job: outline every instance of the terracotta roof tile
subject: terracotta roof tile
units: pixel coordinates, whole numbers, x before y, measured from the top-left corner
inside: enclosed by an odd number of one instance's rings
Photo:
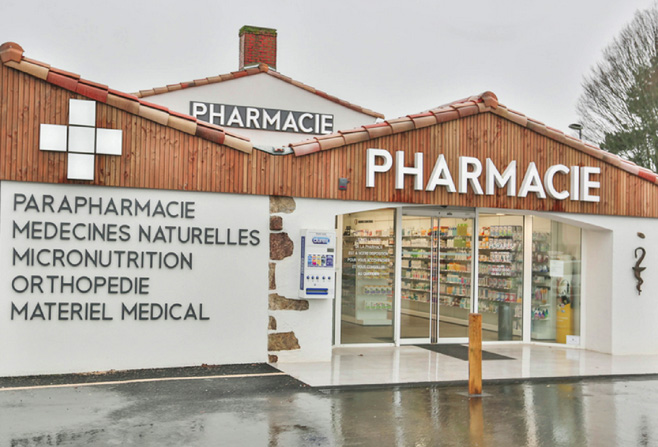
[[[170,114],[168,118],[167,126],[168,126],[179,130],[192,135],[196,135],[197,124],[196,121],[192,121]]]
[[[320,146],[320,150],[327,150],[342,146],[345,144],[345,140],[343,136],[334,134],[327,137],[321,138],[319,136],[316,140]]]
[[[384,122],[383,123],[379,123],[367,125],[363,126],[368,133],[371,138],[376,138],[384,136],[391,135],[393,131],[392,127],[388,123]]]
[[[543,135],[546,135],[546,128],[544,124],[540,122],[530,119],[528,119],[527,122],[526,126],[527,128]]]
[[[224,144],[225,140],[225,134],[214,129],[202,125],[201,126],[199,122],[196,129],[195,135],[206,140],[211,141],[218,144]]]
[[[358,128],[356,131],[347,133],[345,132],[339,132],[344,137],[346,144],[351,144],[366,141],[370,139],[370,136],[367,131],[362,128]],[[293,149],[294,151],[294,146]]]
[[[622,159],[622,162],[626,165],[623,169],[635,175],[639,175],[640,170],[639,166],[636,165],[632,163],[630,163],[626,160]]]
[[[226,130],[219,126],[205,121],[197,120],[198,125],[201,126],[212,129],[217,130],[219,130],[225,133],[226,133]]]
[[[107,97],[107,104],[111,106],[128,112],[137,115],[139,114],[139,101],[127,98],[123,96],[118,95],[110,91]]]
[[[570,147],[572,147],[594,157],[598,159],[602,159],[603,157],[603,152],[601,149],[588,145],[584,144],[582,142],[574,144]]]
[[[140,103],[139,110],[139,116],[166,126],[168,122],[169,114],[157,108],[150,107]]]
[[[603,161],[623,169],[624,168],[623,164],[621,160],[617,155],[603,151],[601,151]]]
[[[34,64],[23,62],[16,62],[11,60],[5,63],[5,64],[10,67],[26,73],[33,76],[45,81],[47,80],[49,69],[45,67]]]
[[[23,57],[22,61],[23,61],[30,64],[36,65],[49,69],[51,68],[50,64],[25,57]]]
[[[313,140],[306,140],[297,144],[295,150],[295,154],[300,155],[306,155],[317,152],[321,151],[320,145],[317,141]]]
[[[235,138],[240,139],[246,141],[250,141],[249,138],[243,136],[239,134],[233,132],[227,129],[217,126],[214,127],[224,132],[227,135],[229,135]],[[197,120],[197,124],[198,123],[203,121]]]
[[[182,89],[184,87],[180,84],[173,84],[171,85],[167,85],[166,89],[168,90],[166,91],[174,91]]]
[[[170,113],[168,108],[164,106],[157,104],[151,103],[144,101],[140,101],[141,104],[150,108],[160,110],[168,114]]]
[[[498,108],[496,110],[496,114],[513,122],[523,127],[527,127],[527,123],[528,121],[526,115],[516,113],[509,111],[506,107],[499,104]]]
[[[308,85],[301,82],[295,80],[291,80],[291,84],[298,87],[303,89],[312,93],[315,93],[315,89],[312,87]]]
[[[237,72],[231,72],[232,76],[233,76],[232,79],[236,79],[248,76],[248,73],[245,71],[239,71]]]
[[[130,93],[127,93],[108,88],[108,92],[111,94],[125,98],[134,101],[140,102],[140,99],[134,95]]]
[[[560,142],[566,142],[566,141],[563,137],[563,133],[560,131],[556,129],[550,127],[546,127],[547,136],[552,139],[556,140]]]
[[[252,146],[248,138],[227,132],[221,127],[201,122],[191,116],[171,111],[165,107],[149,103],[132,94],[126,93],[111,89],[105,85],[83,79],[79,75],[56,68],[42,62],[23,57],[23,49],[17,44],[9,42],[0,46],[0,61],[8,67],[28,74],[45,81],[99,102],[106,103],[111,106],[127,112],[198,137],[248,153],[252,152]],[[167,90],[184,88],[184,84],[178,84],[163,89]]]
[[[426,112],[412,115],[407,116],[413,121],[416,128],[421,128],[426,127],[437,124],[437,119],[435,115],[431,112]]]
[[[169,114],[186,120],[195,122],[198,120],[197,119],[189,115],[188,115],[171,110],[169,110]]]
[[[251,143],[241,138],[229,133],[225,133],[225,137],[224,144],[233,148],[249,154],[251,154],[253,147]]]
[[[68,90],[75,92],[77,88],[78,80],[55,72],[51,70],[47,76],[46,81],[53,84]]]
[[[404,132],[415,129],[415,126],[412,120],[407,117],[404,117],[386,121],[391,127],[393,133],[399,133]]]
[[[107,102],[108,91],[106,85],[104,89],[97,84],[86,82],[82,80],[77,83],[76,92],[82,95],[100,102],[105,103]]]
[[[73,79],[78,80],[80,79],[80,75],[70,72],[66,71],[53,67],[51,67],[49,72],[59,74]]]
[[[656,183],[657,178],[658,176],[654,173],[650,171],[640,169],[638,175],[640,177],[650,181]]]
[[[476,104],[472,103],[470,104],[465,104],[462,106],[456,107],[457,110],[461,118],[474,115],[480,113],[480,110]]]
[[[459,118],[459,114],[458,111],[451,108],[442,108],[440,109],[436,109],[432,111],[435,116],[437,123],[441,123],[454,120]]]
[[[289,83],[293,84],[293,79],[278,72],[273,71],[269,73],[271,74],[270,75],[274,77]],[[315,94],[316,90],[314,88],[312,89]]]
[[[260,74],[266,74],[280,80],[317,95],[348,108],[374,117],[383,119],[384,115],[340,99],[281,74],[270,68],[265,64],[259,64],[258,66],[245,69],[189,82],[185,82],[152,89],[139,90],[135,95],[141,98],[161,94],[186,88],[228,81],[242,77]]]

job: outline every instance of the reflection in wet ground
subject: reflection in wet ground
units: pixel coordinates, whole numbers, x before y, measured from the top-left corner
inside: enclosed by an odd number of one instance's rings
[[[658,400],[658,376],[635,379],[599,379],[569,383],[565,382],[485,385],[485,397],[469,398],[462,387],[442,387],[362,389],[353,388],[327,392],[301,388],[284,377],[228,379],[206,379],[190,381],[120,384],[96,386],[12,391],[0,391],[0,445],[23,446],[116,445],[161,445],[344,446],[562,446],[658,445],[658,417],[655,404]]]

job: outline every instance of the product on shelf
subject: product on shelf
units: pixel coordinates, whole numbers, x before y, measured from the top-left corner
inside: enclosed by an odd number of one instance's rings
[[[395,241],[392,228],[387,229],[349,230],[344,231],[343,248],[342,315],[352,318],[354,322],[365,325],[378,324],[391,324],[390,313],[393,301],[393,284],[392,275],[394,264],[393,260]]]
[[[478,291],[479,303],[478,308],[480,312],[497,314],[501,303],[515,303],[513,317],[520,320],[522,316],[522,288],[523,272],[522,257],[523,227],[516,225],[493,225],[480,228],[478,246],[480,251],[478,255],[479,267]]]

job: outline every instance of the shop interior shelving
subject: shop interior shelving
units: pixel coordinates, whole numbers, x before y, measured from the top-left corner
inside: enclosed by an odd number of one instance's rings
[[[487,329],[498,330],[498,313],[503,311],[503,306],[511,306],[513,334],[517,336],[521,336],[522,320],[522,294],[523,266],[522,249],[523,227],[512,225],[497,225],[480,228],[479,239],[478,305],[479,311],[483,316],[483,327]]]
[[[531,301],[532,323],[532,339],[551,340],[555,339],[555,319],[556,308],[555,291],[553,290],[550,269],[550,233],[546,232],[533,232],[532,240],[533,248],[532,271],[532,297]]]
[[[472,233],[467,223],[461,223],[454,226],[440,226],[439,231],[439,250],[440,254],[439,265],[439,274],[440,278],[439,287],[439,317],[441,321],[451,322],[462,325],[467,323],[471,305],[472,253]]]
[[[387,235],[375,235],[352,234],[343,236],[343,245],[342,318],[348,321],[362,325],[392,325],[392,319],[390,314],[392,310],[393,278],[393,264],[392,260],[394,245],[394,237]]]
[[[430,302],[435,292],[433,284],[436,280],[436,249],[431,231],[423,231],[422,234],[408,234],[402,236],[401,284],[402,313],[429,318],[430,312]]]

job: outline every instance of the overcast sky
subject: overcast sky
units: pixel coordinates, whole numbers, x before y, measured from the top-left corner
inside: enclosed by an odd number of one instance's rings
[[[345,100],[382,113],[389,119],[419,112],[490,89],[504,105],[566,132],[569,124],[577,120],[575,108],[583,76],[601,57],[601,51],[633,17],[635,10],[650,7],[652,0],[556,0],[540,2],[501,0],[450,1],[380,0],[315,2],[308,0],[176,1],[162,0],[104,1],[0,0],[0,42],[15,41],[25,49],[25,55],[122,91],[130,92],[227,73],[238,69],[238,30],[245,24],[278,29],[278,72]]]

